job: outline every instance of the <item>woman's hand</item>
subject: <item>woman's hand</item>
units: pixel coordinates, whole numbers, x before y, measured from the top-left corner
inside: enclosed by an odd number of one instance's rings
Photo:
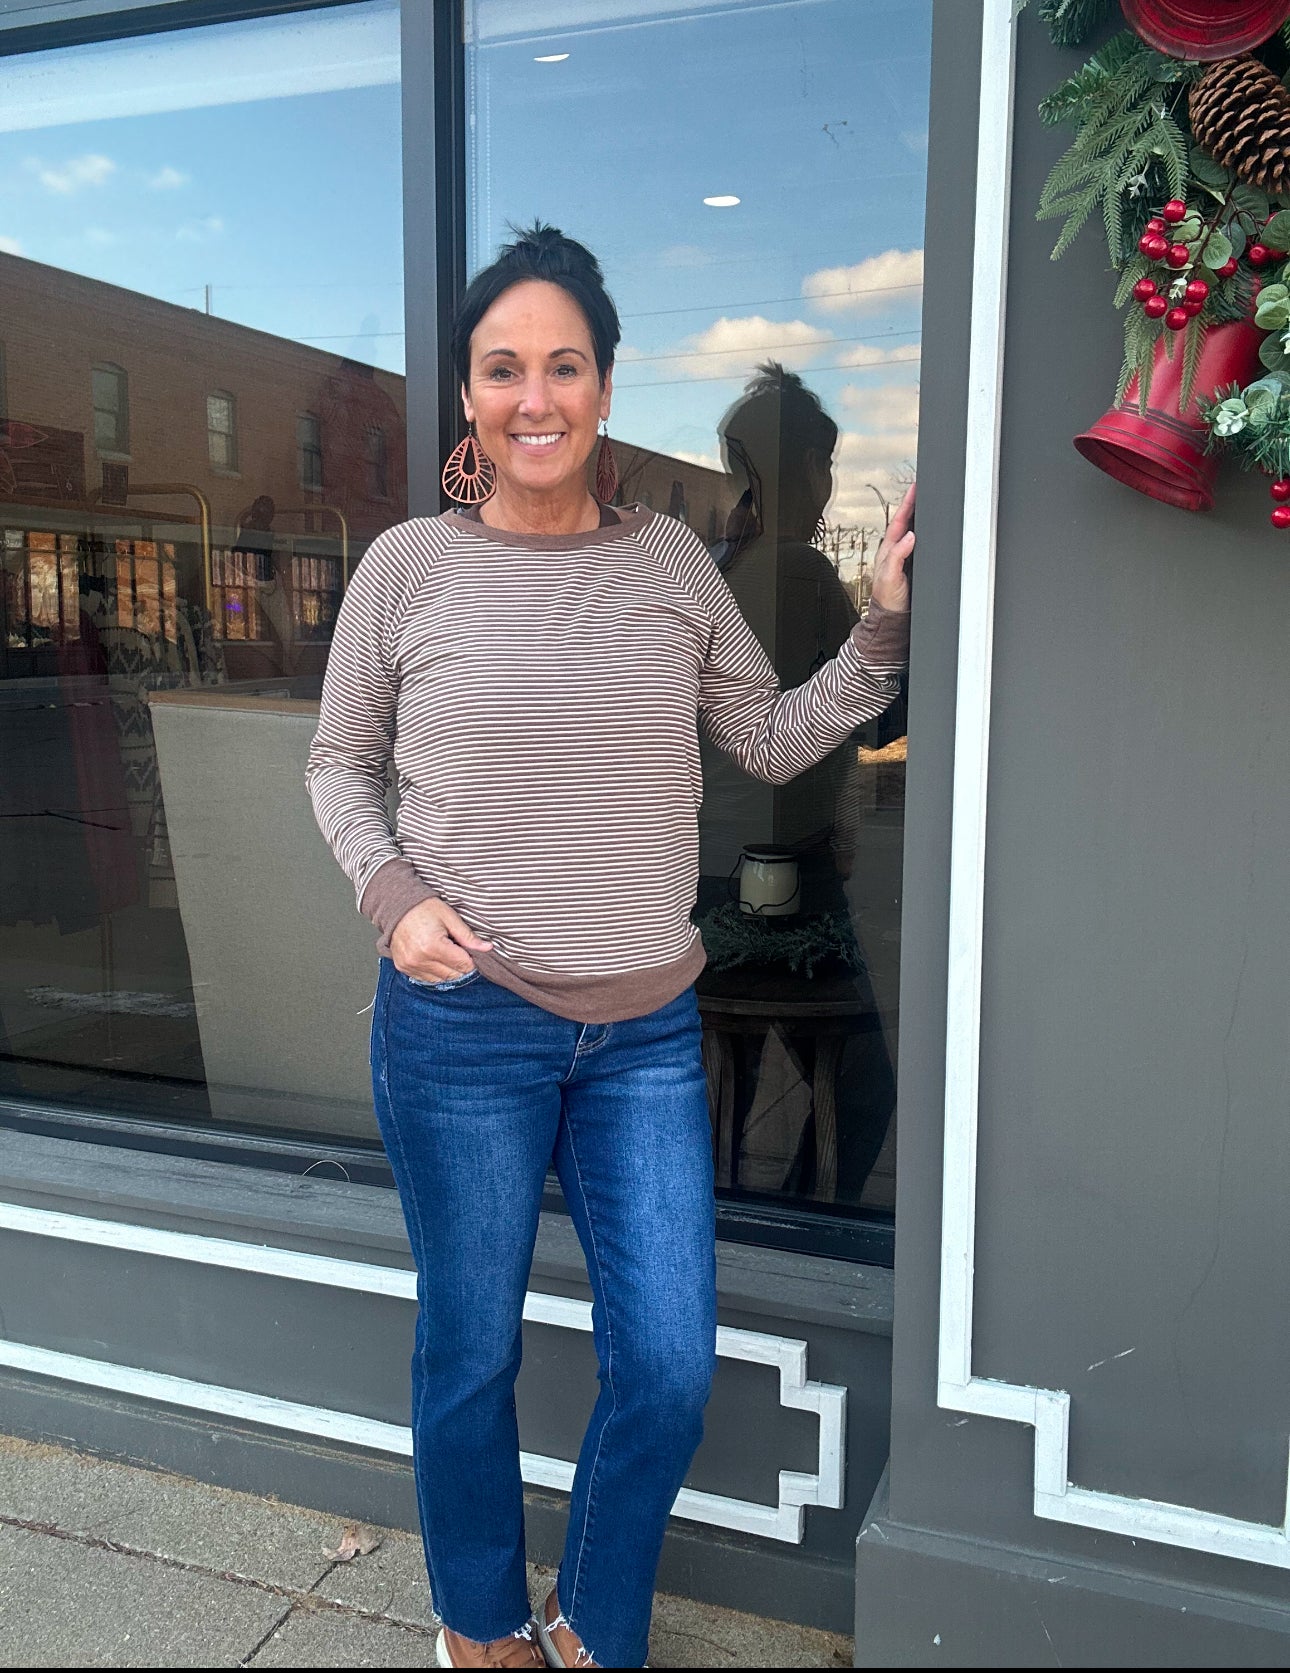
[[[455,911],[437,897],[421,901],[400,919],[391,937],[391,951],[396,968],[403,974],[425,982],[439,982],[466,975],[476,968],[470,953],[491,950],[493,944],[476,936]]]
[[[910,582],[905,570],[905,564],[913,551],[916,537],[910,526],[913,517],[917,484],[911,484],[891,519],[877,556],[871,598],[884,609],[897,612],[907,611],[910,606]]]

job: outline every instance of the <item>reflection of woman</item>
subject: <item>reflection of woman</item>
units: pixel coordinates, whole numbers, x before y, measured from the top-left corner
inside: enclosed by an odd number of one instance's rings
[[[840,648],[857,621],[855,608],[833,565],[814,543],[818,526],[833,492],[832,462],[839,431],[812,391],[795,374],[772,361],[759,367],[742,395],[721,420],[718,433],[726,466],[742,492],[727,522],[726,538],[712,554],[784,687],[800,685]],[[745,844],[760,842],[808,846],[831,834],[850,840],[855,833],[836,831],[838,794],[849,761],[854,769],[854,752],[841,748],[797,777],[791,786],[769,793],[751,784],[731,761],[706,753],[702,831],[703,871],[724,877]]]
[[[557,232],[538,226],[470,284],[454,338],[471,434],[445,472],[470,509],[401,524],[376,540],[355,573],[338,618],[308,778],[319,821],[382,938],[371,1047],[376,1104],[420,1276],[420,1317],[413,1365],[415,1468],[444,1665],[542,1665],[536,1634],[554,1665],[642,1665],[654,1575],[668,1514],[698,1443],[714,1360],[715,1275],[711,1148],[694,983],[704,956],[688,917],[696,894],[697,721],[750,772],[778,783],[793,777],[892,700],[907,641],[905,561],[914,541],[899,518],[879,560],[872,616],[804,688],[784,694],[704,547],[683,524],[635,506],[616,511],[587,492],[587,465],[610,407],[618,319],[593,256]],[[553,1162],[588,1260],[601,1387],[578,1464],[558,1585],[533,1621],[525,1584],[521,1482],[514,1401],[523,1302],[547,1168]],[[392,758],[401,788],[397,836],[388,825],[384,775]],[[603,448],[597,486],[606,501],[614,490]]]

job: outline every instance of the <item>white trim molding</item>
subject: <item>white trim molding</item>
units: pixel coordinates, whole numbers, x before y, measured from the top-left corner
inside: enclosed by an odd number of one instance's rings
[[[840,1509],[844,1505],[846,1387],[808,1380],[806,1341],[723,1326],[717,1332],[717,1356],[776,1368],[781,1406],[815,1413],[820,1422],[816,1471],[780,1470],[775,1506],[683,1487],[672,1510],[676,1517],[791,1543],[803,1541],[806,1506]],[[406,1457],[412,1452],[411,1431],[402,1426],[344,1412],[0,1339],[0,1367]],[[417,1276],[414,1271],[279,1248],[0,1203],[0,1230],[415,1301]],[[578,1299],[530,1291],[525,1298],[524,1319],[529,1322],[590,1333],[592,1304]],[[568,1491],[573,1482],[574,1462],[540,1454],[521,1452],[522,1478],[532,1485]]]
[[[972,1359],[986,829],[996,550],[1015,64],[1015,0],[984,0],[964,503],[952,825],[938,1391],[938,1404],[945,1409],[1031,1425],[1035,1429],[1033,1508],[1038,1517],[1179,1547],[1290,1569],[1290,1459],[1287,1474],[1287,1515],[1280,1526],[1244,1521],[1189,1507],[1082,1488],[1068,1481],[1070,1394],[972,1376]]]

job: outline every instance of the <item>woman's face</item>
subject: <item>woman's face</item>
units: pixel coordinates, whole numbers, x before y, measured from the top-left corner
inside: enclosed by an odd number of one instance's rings
[[[462,391],[466,419],[475,423],[479,442],[496,467],[501,485],[511,484],[527,494],[558,494],[584,478],[600,420],[609,418],[612,372],[600,383],[589,326],[579,306],[561,286],[535,279],[517,283],[504,292],[482,317],[471,338],[470,381]]]

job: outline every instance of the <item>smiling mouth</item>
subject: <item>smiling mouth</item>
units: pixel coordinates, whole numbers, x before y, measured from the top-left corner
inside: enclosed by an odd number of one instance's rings
[[[552,447],[563,439],[565,432],[552,432],[538,435],[519,433],[511,433],[511,439],[520,445],[534,450]]]

